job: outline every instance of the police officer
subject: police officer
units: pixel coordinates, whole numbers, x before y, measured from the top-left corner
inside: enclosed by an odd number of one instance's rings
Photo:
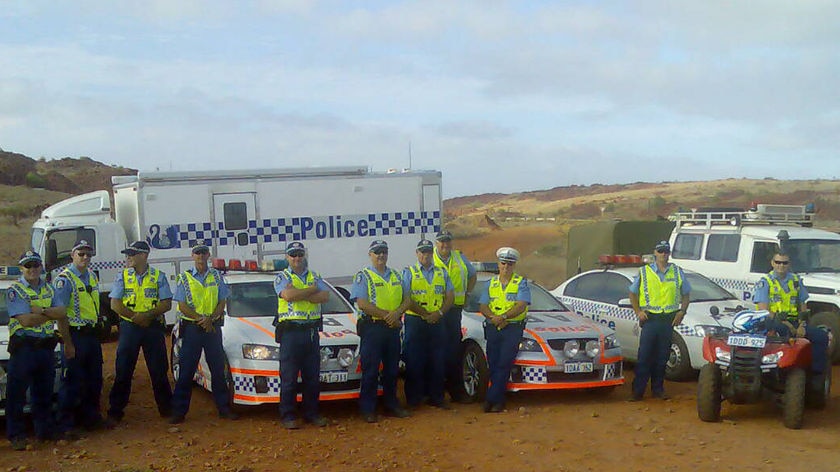
[[[75,355],[71,357],[66,341],[63,346],[61,386],[59,392],[58,430],[67,439],[77,439],[79,427],[89,430],[97,429],[103,425],[100,409],[100,403],[103,380],[102,368],[103,360],[102,351],[96,328],[99,318],[100,306],[99,282],[97,277],[89,268],[91,259],[94,255],[94,247],[85,240],[79,240],[72,249],[71,254],[72,262],[63,269],[55,280],[55,295],[59,305],[67,307],[67,315],[72,343],[75,348]]]
[[[655,245],[655,261],[651,264],[643,266],[629,287],[629,297],[634,311],[638,317],[641,330],[635,374],[629,401],[639,401],[643,398],[649,379],[653,397],[665,400],[669,398],[664,391],[664,381],[667,361],[670,353],[673,328],[681,323],[689,304],[689,295],[691,287],[682,270],[674,264],[669,262],[670,248],[668,241],[661,241]]]
[[[436,234],[435,241],[434,262],[436,266],[446,269],[451,280],[454,290],[454,302],[448,310],[444,310],[443,322],[445,339],[444,343],[445,369],[445,376],[446,388],[453,400],[464,402],[463,384],[461,363],[462,319],[462,311],[467,297],[474,288],[476,281],[476,272],[474,267],[461,251],[451,249],[453,236],[451,232],[443,230]]]
[[[805,309],[805,303],[809,296],[806,288],[798,275],[790,272],[790,266],[791,260],[788,254],[776,252],[771,260],[773,270],[766,274],[757,282],[753,300],[759,310],[768,310],[776,316],[777,331],[790,330],[792,335],[807,338],[811,343],[811,367],[813,385],[821,389],[824,382],[825,371],[828,367],[827,349],[829,340],[827,334],[824,330],[807,325],[806,320],[800,316]]]
[[[126,256],[126,268],[115,278],[110,295],[110,308],[121,317],[116,355],[114,383],[109,395],[110,405],[105,425],[112,428],[121,421],[130,396],[132,380],[141,347],[149,373],[159,414],[163,417],[170,417],[172,392],[167,373],[167,362],[164,315],[171,307],[172,294],[166,274],[148,265],[149,245],[144,241],[137,241],[121,252]]]
[[[57,305],[52,287],[41,278],[42,260],[39,254],[33,251],[26,251],[19,260],[23,275],[8,289],[6,294],[9,317],[9,327],[10,337],[8,347],[10,358],[8,363],[7,382],[6,426],[7,436],[14,450],[25,450],[27,445],[23,410],[26,403],[26,392],[29,387],[31,394],[31,411],[36,437],[41,440],[53,439],[54,427],[51,409],[55,372],[54,349],[58,340],[55,334],[56,320],[63,338],[70,340],[65,308]],[[66,349],[68,357],[73,357],[72,340]]]
[[[193,379],[203,350],[210,371],[212,393],[220,418],[234,420],[239,417],[231,409],[225,373],[225,354],[223,349],[221,329],[229,289],[220,273],[208,265],[209,255],[209,248],[204,242],[198,242],[192,247],[191,256],[195,267],[185,271],[178,276],[176,290],[173,299],[178,302],[181,346],[179,364],[179,375],[176,381],[172,399],[172,415],[168,423],[178,424],[183,422],[188,411],[191,397]]]
[[[525,278],[514,272],[515,265],[520,257],[519,251],[510,247],[502,247],[497,250],[496,254],[499,261],[499,274],[490,279],[479,300],[480,311],[485,318],[484,327],[490,382],[483,409],[485,413],[505,411],[505,394],[510,373],[517,354],[524,330],[528,306],[531,300],[530,289]]]
[[[319,274],[308,269],[305,246],[300,242],[291,242],[286,249],[286,258],[290,266],[276,276],[274,287],[278,297],[278,306],[276,324],[276,340],[279,344],[279,358],[281,382],[280,414],[283,427],[287,429],[299,429],[296,411],[296,402],[298,387],[298,375],[300,373],[303,404],[304,420],[319,427],[325,427],[329,421],[319,414],[320,375],[320,348],[319,333],[322,329],[321,305],[329,300],[330,293],[328,287]]]
[[[410,304],[410,297],[404,296],[401,277],[397,272],[387,267],[388,253],[388,244],[382,240],[374,240],[369,247],[369,257],[372,264],[356,274],[351,289],[351,299],[355,302],[360,314],[357,330],[360,337],[360,358],[362,369],[362,376],[359,402],[362,418],[370,424],[379,421],[376,413],[377,387],[381,383],[383,390],[383,401],[388,415],[402,418],[410,416],[409,412],[402,408],[397,397],[397,377],[399,369],[401,317]],[[382,363],[381,382],[379,368]]]
[[[446,270],[435,265],[433,259],[433,245],[431,241],[424,239],[417,244],[416,251],[418,263],[405,269],[403,273],[403,293],[410,294],[410,305],[405,317],[403,356],[405,363],[406,374],[404,386],[406,400],[409,407],[417,407],[426,396],[429,405],[445,409],[449,408],[444,399],[444,369],[445,353],[444,349],[445,335],[443,320],[444,314],[451,306],[454,298],[453,285]]]

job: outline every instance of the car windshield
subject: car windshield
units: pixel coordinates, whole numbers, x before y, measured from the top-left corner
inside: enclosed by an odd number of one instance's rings
[[[229,285],[231,291],[227,309],[228,315],[234,317],[247,317],[274,316],[277,312],[277,298],[272,281],[257,281],[253,282],[235,283]],[[331,289],[329,301],[322,305],[322,314],[332,314],[349,313],[353,310],[343,297]]]
[[[531,303],[528,307],[528,311],[570,311],[546,290],[531,280],[527,280],[531,294]],[[482,281],[478,281],[469,296],[466,304],[464,310],[470,312],[479,312],[479,300],[481,295],[486,289],[489,279]]]
[[[6,289],[0,289],[0,326],[8,325],[9,321],[9,316],[6,299]]]
[[[732,294],[707,278],[699,274],[693,273],[687,273],[686,277],[691,286],[690,298],[690,302],[716,301],[727,300],[734,300],[735,298]]]
[[[808,240],[790,239],[785,245],[785,249],[791,257],[792,265],[791,270],[798,273],[811,272],[840,273],[840,240]]]

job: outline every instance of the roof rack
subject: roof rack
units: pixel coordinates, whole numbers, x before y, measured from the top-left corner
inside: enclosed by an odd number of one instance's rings
[[[677,228],[687,225],[694,226],[704,226],[708,228],[715,225],[727,225],[731,226],[758,225],[765,224],[809,227],[813,226],[814,216],[812,205],[794,205],[758,204],[748,210],[733,208],[700,208],[689,211],[676,212],[667,218],[676,223]]]

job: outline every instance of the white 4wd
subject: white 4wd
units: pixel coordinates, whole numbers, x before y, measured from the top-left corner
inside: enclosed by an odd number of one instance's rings
[[[757,280],[771,270],[770,259],[774,251],[781,246],[791,257],[793,271],[799,274],[809,294],[807,306],[811,313],[810,324],[830,331],[829,352],[834,363],[840,361],[840,351],[837,347],[837,338],[840,333],[840,234],[813,228],[814,214],[811,205],[778,205],[760,204],[748,210],[725,208],[695,210],[688,212],[677,212],[669,218],[676,223],[670,238],[672,247],[671,260],[681,267],[707,276],[731,292],[742,301],[751,302]]]

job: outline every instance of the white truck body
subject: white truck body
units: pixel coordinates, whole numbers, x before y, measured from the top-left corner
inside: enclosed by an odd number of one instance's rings
[[[840,330],[840,235],[829,231],[813,228],[814,213],[803,205],[770,205],[761,204],[750,210],[728,209],[714,209],[675,213],[670,218],[676,225],[670,238],[672,248],[671,259],[681,267],[703,274],[731,292],[739,299],[750,304],[757,281],[771,270],[770,257],[781,245],[790,256],[792,263],[791,270],[799,274],[809,294],[807,305],[811,312],[811,324],[820,326],[829,331],[834,362],[840,361],[840,349],[835,348]]]
[[[307,246],[310,266],[327,278],[349,277],[369,263],[367,250],[372,239],[384,239],[390,246],[389,266],[401,268],[416,261],[414,250],[419,239],[432,237],[441,227],[441,175],[439,171],[370,172],[366,167],[343,167],[280,169],[241,171],[141,172],[134,176],[113,176],[113,216],[108,192],[103,190],[70,198],[47,208],[33,225],[32,246],[44,256],[47,269],[54,270],[69,262],[72,245],[77,239],[86,239],[95,246],[96,253],[89,267],[99,275],[103,293],[109,292],[113,280],[124,267],[124,256],[119,252],[134,240],[146,240],[152,247],[148,263],[168,274],[171,283],[177,274],[192,266],[190,247],[200,239],[210,246],[212,258],[254,260],[260,265],[285,258],[285,248],[290,241],[301,241]],[[166,320],[171,324],[175,320],[170,312]]]

